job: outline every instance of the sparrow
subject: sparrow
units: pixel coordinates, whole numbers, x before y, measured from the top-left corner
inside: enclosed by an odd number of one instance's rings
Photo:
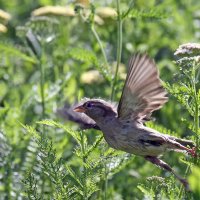
[[[117,107],[111,103],[101,99],[85,99],[79,103],[80,104],[73,109],[76,112],[80,113],[79,119],[78,121],[87,122],[87,128],[93,128],[101,130],[105,139],[109,146],[115,149],[120,150],[136,155],[141,156],[145,159],[171,173],[188,189],[188,181],[175,173],[175,171],[165,162],[158,157],[168,150],[178,151],[182,151],[196,157],[195,147],[194,143],[189,140],[180,139],[173,136],[164,134],[145,126],[145,122],[150,119],[152,112],[161,108],[168,100],[167,93],[161,83],[155,62],[146,55],[136,54],[130,58],[128,66],[129,68],[122,93],[119,103]]]

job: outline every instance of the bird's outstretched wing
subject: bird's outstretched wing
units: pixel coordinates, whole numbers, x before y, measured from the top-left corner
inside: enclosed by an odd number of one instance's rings
[[[167,93],[161,84],[161,80],[159,78],[159,73],[153,60],[146,55],[142,55],[136,54],[130,59],[129,64],[129,70],[126,79],[121,98],[119,103],[118,110],[118,118],[122,120],[142,120],[149,117],[154,110],[158,110],[168,99],[166,96]]]
[[[63,118],[63,119],[72,121],[78,123],[82,130],[83,129],[89,129],[93,128],[99,130],[100,130],[100,129],[94,120],[92,119],[86,115],[82,113],[78,113],[73,111],[73,108],[77,106],[76,103],[74,106],[70,106],[70,105],[66,103],[64,107],[57,110],[57,114]]]

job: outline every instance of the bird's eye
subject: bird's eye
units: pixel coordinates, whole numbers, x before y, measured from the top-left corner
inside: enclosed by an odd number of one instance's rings
[[[86,105],[86,107],[90,108],[91,106],[92,108],[92,103],[88,102]]]

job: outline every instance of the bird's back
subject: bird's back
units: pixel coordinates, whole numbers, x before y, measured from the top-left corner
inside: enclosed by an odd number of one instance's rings
[[[131,153],[132,153],[136,155],[145,156],[149,155],[156,156],[161,154],[166,150],[167,146],[165,145],[167,138],[163,135],[152,129],[147,128],[140,124],[128,122],[127,123],[121,122],[116,118],[114,119],[107,119],[103,122],[105,123],[99,124],[99,125],[104,135],[104,137],[108,144],[113,148]]]

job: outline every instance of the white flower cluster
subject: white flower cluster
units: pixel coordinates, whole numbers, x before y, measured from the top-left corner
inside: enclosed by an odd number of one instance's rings
[[[182,65],[192,64],[193,61],[194,63],[194,61],[198,63],[200,62],[200,44],[198,43],[188,43],[180,45],[176,51],[175,51],[174,55],[179,57],[179,58],[176,62],[177,64]]]
[[[179,56],[188,55],[200,55],[200,44],[198,43],[188,43],[180,45],[174,54],[175,55]]]

